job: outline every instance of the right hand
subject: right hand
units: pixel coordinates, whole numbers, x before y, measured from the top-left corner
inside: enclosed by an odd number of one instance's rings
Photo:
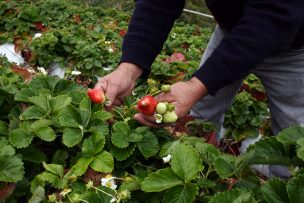
[[[143,71],[143,70],[134,64],[123,62],[118,66],[116,70],[100,79],[95,86],[95,89],[100,89],[104,91],[109,101],[105,105],[109,107],[122,105],[124,97],[130,95],[134,89],[136,80],[139,78]]]

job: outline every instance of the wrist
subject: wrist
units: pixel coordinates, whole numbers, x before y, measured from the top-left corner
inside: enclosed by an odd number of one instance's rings
[[[208,91],[205,85],[196,77],[193,77],[188,81],[195,92],[197,93],[195,97],[197,98],[197,100],[204,96],[208,93]]]
[[[118,69],[120,69],[126,72],[127,75],[131,76],[132,80],[136,80],[140,77],[143,72],[143,70],[138,66],[134,64],[126,62],[122,62],[119,66]]]

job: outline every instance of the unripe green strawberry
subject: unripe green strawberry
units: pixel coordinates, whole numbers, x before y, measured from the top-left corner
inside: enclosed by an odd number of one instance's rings
[[[173,104],[169,103],[167,105],[167,111],[171,111],[175,110],[175,106]]]
[[[166,92],[170,91],[171,85],[163,85],[162,84],[161,89],[162,92]]]
[[[173,123],[177,121],[178,119],[178,117],[176,113],[174,112],[176,111],[166,111],[166,112],[163,116],[163,120],[162,118],[163,123]]]
[[[156,107],[156,111],[157,113],[162,115],[163,114],[166,112],[167,108],[166,104],[163,102],[159,102]]]

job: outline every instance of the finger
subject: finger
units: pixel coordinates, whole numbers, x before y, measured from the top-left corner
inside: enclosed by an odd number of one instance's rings
[[[101,89],[105,92],[106,92],[108,84],[107,80],[103,79],[102,79],[98,81],[95,86],[94,89]]]
[[[105,92],[107,99],[108,97],[108,103],[107,101],[106,106],[112,106],[114,102],[116,99],[118,92],[117,86],[111,85],[113,86],[109,85],[108,84],[107,90]]]
[[[155,95],[155,99],[159,102],[168,102],[170,103],[175,101],[175,100],[172,94],[170,92],[168,93],[162,93],[156,96]]]
[[[148,119],[143,116],[143,114],[135,114],[134,117],[134,119],[141,123],[142,124],[148,126],[155,127],[159,127],[159,125],[155,123],[155,118],[154,121],[150,121],[153,119]]]

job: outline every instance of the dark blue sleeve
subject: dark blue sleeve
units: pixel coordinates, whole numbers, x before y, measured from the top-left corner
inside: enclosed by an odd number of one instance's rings
[[[122,53],[121,62],[129,62],[137,65],[143,69],[146,73],[150,72],[150,68],[154,60],[161,50],[164,43],[173,25],[175,20],[179,17],[183,9],[186,0],[137,0],[135,9],[132,16],[131,21],[128,28],[127,34],[125,35],[122,49]]]
[[[244,9],[244,14],[237,25],[233,28],[214,51],[212,55],[207,60],[194,75],[205,84],[210,94],[213,95],[221,88],[246,75],[255,67],[266,58],[278,51],[283,50],[288,50],[294,39],[298,31],[303,24],[304,4],[304,0],[248,0]]]

